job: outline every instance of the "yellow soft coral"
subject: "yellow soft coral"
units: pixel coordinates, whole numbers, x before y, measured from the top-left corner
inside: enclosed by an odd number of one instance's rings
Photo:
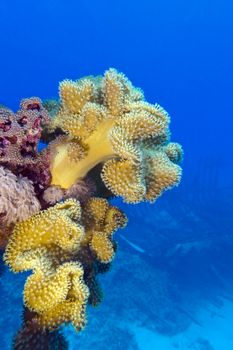
[[[16,224],[4,256],[6,261],[15,272],[31,269],[34,267],[35,259],[33,253],[35,249],[40,249],[40,252],[45,251],[50,253],[54,250],[60,248],[65,251],[71,251],[77,249],[84,233],[82,226],[73,220],[79,220],[81,216],[81,209],[78,202],[70,199],[56,205],[44,211],[39,212],[23,222]]]
[[[5,252],[4,259],[14,272],[33,270],[32,275],[27,278],[24,289],[24,304],[32,311],[36,313],[35,322],[39,327],[52,330],[63,323],[71,323],[78,331],[85,325],[85,309],[89,295],[89,290],[84,281],[84,271],[80,262],[75,260],[87,247],[91,253],[91,259],[88,263],[93,264],[96,259],[103,263],[109,263],[113,258],[115,251],[112,236],[115,231],[125,225],[127,220],[124,214],[117,208],[109,205],[107,200],[100,198],[91,198],[82,209],[77,201],[69,199],[37,214],[15,226]],[[85,234],[83,227],[79,223],[81,221],[85,228]]]
[[[80,112],[87,101],[91,100],[93,93],[93,84],[90,80],[84,79],[82,79],[79,84],[75,82],[68,80],[64,80],[60,85],[60,95],[64,104],[69,112],[78,113]]]
[[[118,208],[110,206],[107,201],[107,200],[99,198],[91,198],[88,202],[84,208],[84,216],[83,220],[85,224],[86,230],[85,236],[82,244],[86,245],[87,244],[96,255],[98,260],[103,263],[109,263],[113,259],[114,255],[114,248],[112,240],[112,235],[117,229],[125,226],[127,221],[126,217]]]
[[[52,184],[67,189],[78,180],[84,178],[89,171],[99,163],[103,163],[102,179],[109,190],[114,194],[122,197],[127,202],[139,202],[143,200],[156,200],[157,194],[153,198],[152,193],[159,192],[152,187],[157,180],[147,182],[152,175],[152,171],[148,167],[149,162],[147,158],[153,158],[153,169],[156,168],[157,151],[169,154],[166,160],[172,164],[174,156],[168,157],[175,152],[170,148],[165,151],[164,144],[168,144],[169,134],[168,128],[169,118],[166,112],[158,105],[152,105],[145,102],[141,90],[134,88],[127,78],[122,74],[113,69],[109,69],[102,78],[85,77],[79,81],[65,81],[60,84],[61,109],[53,122],[55,127],[61,127],[68,135],[62,138],[62,142],[57,142],[53,148],[53,158],[51,167],[52,179]],[[170,177],[170,182],[163,189],[171,187],[179,183],[181,168],[177,166],[172,170],[176,171],[176,176]],[[147,141],[156,141],[149,150]],[[165,173],[168,168],[166,163]],[[161,161],[157,166],[161,167]]]
[[[146,185],[147,183],[146,199],[149,201],[154,201],[154,199],[160,196],[164,190],[172,187],[180,181],[181,171],[180,167],[170,161],[166,154],[162,152],[157,152],[156,154],[150,157],[150,156],[146,158],[146,166],[147,170],[146,175]]]
[[[8,265],[16,272],[32,269],[33,273],[26,281],[24,292],[24,300],[25,304],[30,310],[38,313],[38,321],[41,326],[51,329],[59,325],[63,322],[72,322],[77,329],[81,328],[85,321],[84,311],[88,296],[88,289],[85,285],[83,279],[83,270],[80,264],[66,261],[78,248],[84,234],[83,228],[78,222],[81,218],[81,209],[78,202],[70,199],[56,205],[31,217],[27,220],[16,225],[5,252],[4,258]]]
[[[29,277],[25,286],[24,297],[25,304],[32,310],[38,313],[36,319],[37,323],[40,327],[52,330],[64,323],[71,323],[77,331],[84,327],[86,321],[85,310],[87,300],[89,295],[89,291],[83,280],[83,269],[81,264],[72,262],[74,263],[65,263],[59,267],[54,275],[47,277],[38,272]]]

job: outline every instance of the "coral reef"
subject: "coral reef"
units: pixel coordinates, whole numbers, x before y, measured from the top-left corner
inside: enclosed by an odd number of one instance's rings
[[[183,152],[179,144],[170,142],[169,115],[157,104],[153,105],[146,102],[142,91],[134,87],[124,75],[110,68],[103,77],[86,77],[76,81],[66,80],[60,83],[60,101],[48,100],[44,102],[35,97],[22,100],[19,111],[15,113],[4,107],[0,107],[0,219],[1,223],[0,246],[5,249],[4,260],[13,272],[32,271],[26,281],[24,288],[24,304],[26,308],[22,328],[15,339],[14,348],[20,349],[36,341],[39,349],[53,343],[60,349],[67,348],[57,331],[62,324],[72,324],[77,331],[81,330],[86,322],[86,305],[98,306],[104,296],[97,275],[108,272],[117,249],[113,234],[119,229],[125,227],[127,219],[123,212],[109,203],[110,197],[119,196],[127,203],[136,203],[144,201],[154,202],[164,191],[178,184],[181,176],[181,169],[178,164],[182,160]],[[49,145],[42,151],[38,152],[38,144],[42,140]]]

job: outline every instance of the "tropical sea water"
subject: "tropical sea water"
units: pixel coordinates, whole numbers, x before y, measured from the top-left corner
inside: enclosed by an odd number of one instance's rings
[[[64,329],[71,349],[123,350],[233,350],[233,272],[233,230],[232,221],[233,207],[232,110],[233,46],[233,3],[229,0],[193,0],[98,1],[52,0],[28,1],[0,0],[0,103],[16,110],[21,97],[39,96],[43,99],[57,97],[58,82],[65,78],[75,79],[89,74],[96,75],[101,74],[111,66],[126,74],[134,85],[143,88],[147,101],[160,103],[171,115],[172,140],[182,143],[185,153],[183,165],[183,178],[180,186],[164,194],[154,205],[146,204],[127,206],[118,199],[114,200],[129,216],[129,227],[117,234],[118,252],[111,271],[100,278],[106,296],[103,302],[97,309],[88,309],[89,322],[85,330],[76,335],[70,326]],[[25,276],[12,274],[2,267],[0,286],[1,293],[0,338],[0,349],[11,349],[11,337],[20,325],[20,316],[22,305],[22,290]]]

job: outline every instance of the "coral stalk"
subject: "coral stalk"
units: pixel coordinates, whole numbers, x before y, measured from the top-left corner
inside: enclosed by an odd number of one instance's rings
[[[70,161],[69,156],[69,147],[70,143],[69,139],[65,142],[57,146],[56,149],[57,154],[53,161],[51,168],[51,171],[53,175],[52,180],[52,185],[58,185],[65,189],[67,189],[73,185],[76,181],[85,177],[88,172],[98,164],[106,161],[116,156],[117,154],[113,149],[109,139],[109,131],[114,123],[112,120],[108,120],[101,123],[93,134],[85,140],[85,145],[88,150],[87,156],[77,162]]]

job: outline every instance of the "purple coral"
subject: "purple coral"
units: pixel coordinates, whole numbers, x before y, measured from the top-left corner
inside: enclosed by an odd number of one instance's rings
[[[49,115],[42,105],[42,101],[39,99],[34,97],[22,100],[19,111],[15,114],[11,111],[5,108],[0,108],[0,164],[7,163],[11,165],[15,165],[21,163],[33,163],[37,154],[37,146],[41,136],[42,129],[42,125],[49,122]]]
[[[46,151],[40,154],[37,152],[37,148],[41,135],[43,125],[49,122],[49,116],[46,110],[42,105],[42,102],[39,98],[33,97],[21,100],[20,108],[16,114],[5,108],[0,108],[0,165],[1,165],[9,169],[16,175],[20,175],[25,176],[33,182],[37,194],[39,195],[41,191],[48,187],[51,177],[50,175],[48,153]]]
[[[0,108],[0,162],[6,160],[7,160],[8,156],[17,153],[17,143],[22,139],[23,135],[22,129],[21,129],[19,124],[17,122],[14,113],[8,109],[4,108]]]
[[[23,137],[21,141],[21,154],[26,156],[27,155],[34,156],[36,151],[37,146],[41,136],[42,128],[42,124],[48,123],[49,119],[49,115],[45,109],[42,105],[42,101],[39,98],[33,97],[27,99],[23,99],[20,104],[20,109],[15,116],[17,121],[24,133]]]

